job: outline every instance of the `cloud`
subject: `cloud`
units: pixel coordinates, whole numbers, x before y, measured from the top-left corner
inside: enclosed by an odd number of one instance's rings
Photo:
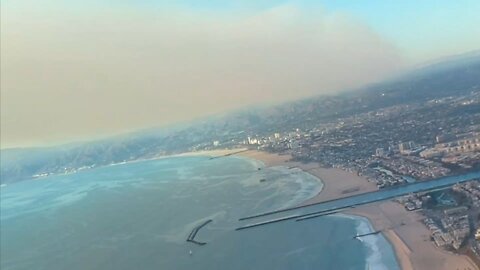
[[[321,10],[305,11],[288,4],[266,10],[220,11],[197,11],[185,8],[154,8],[99,7],[95,8],[64,6],[40,4],[31,0],[29,5],[17,6],[10,2],[2,13],[1,54],[1,131],[2,147],[60,142],[116,133],[147,127],[164,125],[239,108],[246,105],[280,102],[318,94],[331,93],[384,78],[402,68],[402,57],[392,45],[360,22],[338,13],[327,13]]]

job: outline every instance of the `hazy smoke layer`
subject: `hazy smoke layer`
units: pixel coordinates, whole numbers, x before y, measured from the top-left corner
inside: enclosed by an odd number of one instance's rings
[[[225,12],[202,12],[185,9],[140,9],[67,7],[33,4],[16,7],[13,0],[2,10],[1,53],[1,131],[2,147],[17,145],[48,143],[108,134],[144,127],[162,125],[263,102],[277,102],[310,95],[332,92],[383,78],[397,70],[401,64],[398,52],[387,42],[359,22],[339,14],[326,14],[321,11],[303,11],[291,6],[282,6],[265,11]]]

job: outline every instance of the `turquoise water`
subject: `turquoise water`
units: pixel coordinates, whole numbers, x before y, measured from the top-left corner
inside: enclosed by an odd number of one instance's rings
[[[0,221],[0,268],[4,270],[15,269],[249,269],[399,269],[390,244],[380,235],[365,237],[363,242],[351,238],[357,233],[363,233],[373,230],[365,219],[338,215],[315,219],[308,222],[281,223],[244,231],[235,231],[240,217],[295,205],[313,196],[321,190],[321,184],[316,178],[299,170],[278,167],[258,169],[262,164],[256,161],[235,157],[210,160],[206,157],[177,157],[98,168],[69,175],[53,176],[37,180],[24,181],[1,188]],[[209,243],[202,247],[185,241],[192,228],[208,219],[214,219],[198,233],[196,239]]]

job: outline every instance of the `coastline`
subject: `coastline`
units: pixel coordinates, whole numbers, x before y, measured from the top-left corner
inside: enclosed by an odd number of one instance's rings
[[[369,219],[375,230],[382,230],[383,235],[387,238],[394,248],[398,261],[402,269],[406,270],[415,269],[437,269],[441,270],[454,269],[479,269],[473,261],[466,255],[455,254],[436,247],[430,239],[430,232],[423,223],[424,218],[420,212],[409,212],[401,205],[392,201],[385,201],[357,207],[344,213],[366,217]]]
[[[384,201],[361,206],[343,213],[348,215],[366,218],[375,230],[382,230],[382,234],[392,246],[400,268],[404,270],[410,270],[435,269],[439,270],[460,269],[480,269],[468,256],[451,253],[436,247],[430,239],[430,233],[422,221],[424,216],[417,212],[408,212],[399,204],[392,201]],[[236,155],[261,161],[267,166],[278,166],[295,167],[315,176],[324,184],[320,193],[303,203],[306,204],[320,202],[331,199],[349,196],[366,192],[377,190],[377,185],[354,173],[335,168],[322,168],[314,163],[303,163],[290,161],[290,155],[281,155],[255,150],[249,150]],[[240,149],[235,149],[224,152],[202,152],[203,155],[227,154]]]
[[[260,160],[268,167],[273,166],[283,166],[291,168],[298,168],[316,177],[323,185],[322,191],[315,196],[304,202],[304,204],[316,203],[336,198],[340,198],[371,191],[377,190],[376,185],[362,177],[350,172],[336,168],[323,168],[314,163],[304,163],[291,161],[291,156],[276,154],[255,150],[251,150],[237,154],[240,156]],[[343,181],[347,179],[349,181]]]

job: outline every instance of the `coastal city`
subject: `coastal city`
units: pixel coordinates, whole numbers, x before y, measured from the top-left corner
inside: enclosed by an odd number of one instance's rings
[[[284,131],[280,130],[269,134],[249,134],[223,140],[219,138],[210,143],[197,145],[191,149],[195,151],[237,147],[242,147],[291,156],[294,161],[308,163],[312,162],[327,168],[337,168],[354,173],[373,183],[380,189],[470,172],[480,169],[480,119],[478,110],[471,113],[458,113],[480,107],[480,92],[474,91],[464,96],[429,100],[426,104],[411,104],[394,106],[338,119],[307,128]],[[412,194],[394,199],[408,211],[419,212],[424,217],[423,222],[431,234],[431,242],[440,248],[453,252],[469,255],[475,262],[480,262],[480,180],[455,185],[450,189]]]
[[[469,86],[455,84],[456,80],[448,80],[438,87],[436,93],[428,90],[443,77],[436,75],[415,86],[404,88],[404,84],[391,83],[352,95],[324,96],[276,106],[272,108],[247,110],[200,122],[190,126],[161,132],[152,130],[108,140],[41,150],[38,154],[20,149],[12,150],[11,162],[1,168],[0,186],[3,190],[12,183],[32,179],[39,183],[53,176],[72,176],[112,166],[133,164],[187,154],[221,157],[239,155],[266,163],[270,166],[284,166],[288,173],[306,172],[323,182],[321,192],[307,200],[304,205],[326,203],[323,212],[301,217],[301,221],[338,213],[365,217],[372,223],[374,235],[382,233],[393,246],[403,269],[453,269],[458,265],[463,265],[458,269],[474,269],[471,265],[480,265],[480,194],[478,174],[480,167],[480,87],[474,78]],[[259,167],[255,169],[257,185],[268,185],[275,180],[263,175],[267,171]],[[192,229],[187,242],[202,245],[206,243],[194,237],[204,223],[200,223]],[[237,229],[253,228],[258,222],[236,224]],[[263,225],[278,220],[259,221]],[[447,185],[436,185],[446,179]],[[346,238],[357,239],[364,236],[352,236]],[[328,205],[329,201],[336,201],[336,205]]]
[[[420,211],[424,217],[423,222],[430,232],[432,241],[437,246],[446,250],[470,255],[478,261],[480,257],[480,224],[479,220],[480,208],[480,179],[455,185],[451,188],[443,190],[425,193],[412,194],[396,199],[396,201],[404,206],[407,211]]]
[[[336,167],[357,172],[376,182],[379,188],[408,182],[410,177],[419,180],[431,179],[475,169],[480,165],[480,120],[477,114],[449,114],[449,111],[463,111],[465,106],[480,106],[480,93],[476,92],[470,95],[454,99],[431,100],[425,105],[403,105],[344,118],[306,130],[297,129],[286,133],[275,133],[268,137],[251,135],[245,140],[244,145],[254,146],[261,150],[291,154],[297,161],[313,161],[327,167]]]
[[[480,0],[450,1],[326,1],[205,1],[199,0],[113,1],[1,0],[0,137],[0,270],[134,270],[269,270],[323,269],[331,270],[480,270],[480,26]]]

